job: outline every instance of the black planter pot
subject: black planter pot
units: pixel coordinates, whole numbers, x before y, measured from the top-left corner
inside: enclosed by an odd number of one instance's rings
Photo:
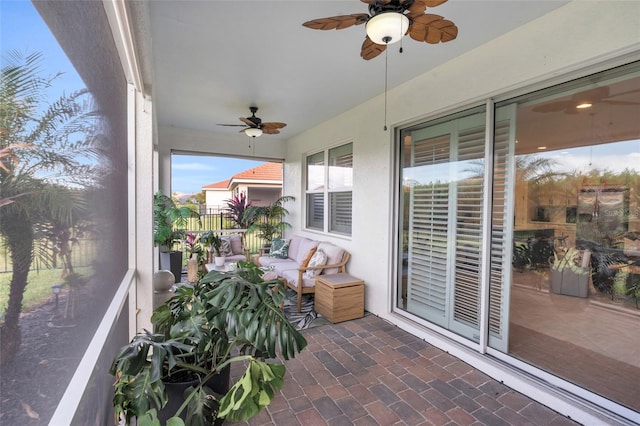
[[[168,382],[164,383],[168,398],[167,405],[158,412],[158,418],[163,425],[168,419],[173,417],[184,401],[184,393],[189,387],[198,385],[198,380],[194,380],[187,382],[176,382],[178,383]],[[230,387],[230,365],[223,369],[221,373],[212,377],[205,385],[218,394],[223,395],[227,393]],[[216,419],[214,425],[222,425],[225,419]],[[179,417],[185,421],[187,409],[185,409]]]
[[[160,270],[170,270],[173,274],[175,278],[175,283],[181,282],[182,266],[182,251],[173,251],[169,252],[160,252]]]

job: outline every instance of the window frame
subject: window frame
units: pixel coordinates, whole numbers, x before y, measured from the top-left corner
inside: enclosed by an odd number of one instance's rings
[[[303,162],[305,166],[303,178],[304,198],[304,229],[314,232],[318,232],[345,237],[352,237],[353,213],[353,141],[344,142],[305,154]],[[330,185],[332,175],[331,171],[332,167],[330,163],[331,159],[331,152],[333,152],[350,148],[350,158],[351,173],[344,177],[348,181],[345,185],[337,187],[331,188]],[[348,206],[350,213],[348,231],[342,231],[333,227],[332,214],[336,209],[332,204],[332,200],[340,194],[350,194],[350,206]],[[310,179],[311,175],[309,168],[313,163],[309,161],[315,157],[318,158],[322,153],[322,162],[317,161],[322,167],[322,184],[316,189],[310,189]],[[320,220],[311,221],[309,215],[315,212],[316,208],[312,206],[310,200],[313,197],[322,199],[322,228],[314,225]],[[338,204],[339,207],[345,204]]]

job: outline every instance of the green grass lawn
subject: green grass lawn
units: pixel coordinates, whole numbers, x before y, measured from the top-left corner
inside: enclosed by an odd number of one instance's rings
[[[41,304],[54,296],[52,294],[51,286],[63,282],[61,278],[61,269],[44,269],[39,271],[30,271],[28,278],[28,283],[25,290],[23,302],[23,312]],[[9,296],[10,284],[12,273],[0,273],[0,317],[3,316],[7,306]],[[78,273],[85,277],[91,276],[91,267],[79,267],[73,269]]]

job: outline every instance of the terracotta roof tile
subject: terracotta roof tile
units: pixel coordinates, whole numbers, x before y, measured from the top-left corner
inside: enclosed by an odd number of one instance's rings
[[[248,170],[235,174],[229,179],[214,183],[202,186],[202,190],[211,189],[216,189],[225,190],[229,188],[229,186],[233,180],[254,181],[272,181],[281,182],[283,178],[283,167],[282,163],[267,162]]]
[[[236,174],[232,176],[232,180],[236,179],[249,180],[267,180],[282,181],[283,173],[283,168],[282,163],[278,163],[268,162],[253,168]]]
[[[204,189],[227,189],[229,185],[230,181],[230,178],[226,180],[215,183],[209,184],[201,187]]]

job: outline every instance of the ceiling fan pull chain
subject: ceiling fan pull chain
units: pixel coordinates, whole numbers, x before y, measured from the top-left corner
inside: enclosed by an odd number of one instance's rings
[[[384,131],[387,131],[387,96],[388,74],[388,49],[385,49],[385,85],[384,106]]]
[[[400,29],[400,35],[401,33],[400,42],[399,53],[403,53],[403,39],[405,34],[402,34],[402,25],[402,21],[399,21]]]

